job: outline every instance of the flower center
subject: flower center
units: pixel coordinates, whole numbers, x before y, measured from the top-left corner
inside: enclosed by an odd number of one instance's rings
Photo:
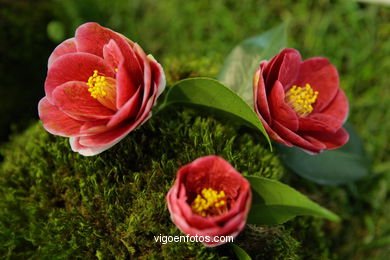
[[[93,75],[89,77],[88,82],[85,84],[90,87],[89,88],[88,90],[91,94],[92,97],[96,99],[99,98],[105,97],[107,94],[105,90],[105,89],[107,86],[106,80],[105,76],[99,76],[97,70],[94,70]]]
[[[318,91],[313,91],[313,90],[310,85],[311,84],[306,84],[305,88],[298,86],[294,85],[287,93],[285,98],[286,102],[290,105],[299,116],[304,117],[310,114],[313,110],[312,104],[315,103],[318,95]]]
[[[200,195],[199,193],[191,205],[192,211],[203,217],[213,215],[220,215],[226,212],[228,208],[227,207],[227,202],[225,197],[225,193],[223,190],[218,192],[211,188],[207,188],[209,189],[203,188]]]

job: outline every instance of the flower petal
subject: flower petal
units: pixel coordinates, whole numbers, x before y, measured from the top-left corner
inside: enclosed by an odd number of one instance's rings
[[[83,135],[92,135],[96,134],[101,133],[108,130],[107,123],[110,121],[108,120],[95,120],[93,121],[85,121],[82,127],[81,126],[80,134]]]
[[[105,61],[110,65],[112,70],[115,71],[116,68],[117,70],[119,65],[122,61],[123,63],[124,58],[121,51],[118,46],[114,40],[111,40],[107,43],[109,44],[104,45],[103,50],[103,56]]]
[[[186,174],[186,179],[184,183],[187,190],[187,192],[192,192],[200,195],[202,188],[211,188],[215,190],[219,191],[223,190],[228,198],[236,199],[242,178],[241,174],[236,171],[230,164],[223,159],[217,156],[205,156],[197,159],[188,165],[188,166],[181,174]]]
[[[222,227],[225,223],[238,214],[250,210],[245,208],[249,198],[249,204],[251,199],[249,182],[242,178],[241,174],[234,169],[228,162],[217,156],[212,155],[202,157],[183,167],[179,170],[175,185],[182,183],[181,185],[180,194],[177,199],[178,208],[189,225],[195,226],[199,229],[211,228],[217,226]],[[227,213],[219,216],[202,217],[192,212],[191,208],[188,204],[188,200],[193,200],[193,198],[187,196],[187,192],[193,196],[200,193],[203,188],[211,188],[218,191],[222,190],[225,192],[227,199],[236,201]]]
[[[65,55],[65,54],[77,52],[77,48],[76,43],[74,38],[71,38],[64,41],[54,49],[48,60],[48,68],[50,68],[51,64],[53,64],[55,60],[61,56]]]
[[[277,80],[274,85],[270,93],[269,98],[269,103],[272,119],[277,121],[287,128],[293,131],[298,130],[298,118],[296,113],[285,101],[285,94],[282,83]]]
[[[145,84],[144,78],[143,76],[144,70],[142,61],[139,59],[137,51],[135,47],[139,45],[133,44],[132,48],[126,41],[130,41],[126,38],[119,41],[118,45],[121,49],[124,59],[123,63],[120,64],[117,76],[117,109],[121,108],[134,94],[137,90],[137,87]]]
[[[134,94],[136,90],[135,86],[142,84],[142,69],[137,57],[132,48],[133,43],[122,35],[101,26],[95,23],[86,23],[79,27],[76,32],[76,39],[79,51],[91,53],[101,57],[103,57],[103,47],[111,41],[109,40],[114,40],[121,52],[123,57],[123,61],[119,63],[117,77],[117,107],[118,109],[124,105],[130,97]]]
[[[133,120],[136,116],[138,114],[141,102],[140,91],[140,87],[139,87],[135,94],[121,107],[111,119],[108,123],[107,127],[113,127],[117,125],[126,120]]]
[[[120,37],[117,33],[107,28],[103,27],[96,23],[88,22],[78,27],[75,34],[75,38],[77,43],[77,48],[79,52],[84,52],[96,55],[103,58],[103,49],[104,45],[108,44],[111,39],[115,40]]]
[[[301,60],[300,54],[297,50],[290,48],[284,48],[278,55],[274,56],[268,64],[264,67],[264,71],[263,75],[265,82],[266,87],[268,92],[273,85],[276,80],[281,79],[283,84],[292,84],[292,80],[295,80],[297,71],[299,71],[299,67]]]
[[[338,73],[335,67],[325,58],[317,57],[306,60],[302,62],[297,80],[294,84],[302,87],[309,83],[313,90],[319,92],[318,97],[316,101],[313,105],[313,113],[317,112],[321,112],[324,108],[328,106],[335,97],[338,91],[339,87],[339,80]]]
[[[265,83],[267,88],[273,86],[273,82],[277,79],[279,69],[282,62],[285,54],[288,50],[287,49],[283,49],[280,53],[276,55],[266,64],[265,65],[263,69],[263,75]],[[275,71],[272,74],[271,76],[271,71]],[[266,83],[271,83],[270,86]]]
[[[198,215],[194,213],[186,200],[179,198],[174,202],[176,204],[181,213],[182,218],[185,220],[188,225],[195,227],[200,230],[205,229],[218,227],[217,223],[210,218],[206,218]]]
[[[131,131],[135,129],[136,125],[133,123],[129,123],[117,127],[104,132],[93,135],[81,137],[79,141],[81,145],[89,147],[92,147],[107,146],[111,144],[113,145],[117,143],[122,139]]]
[[[299,118],[299,130],[302,131],[323,131],[333,133],[337,131],[342,126],[343,122],[331,116],[325,114],[317,113],[304,118]]]
[[[295,133],[276,121],[274,121],[273,128],[278,134],[289,141],[296,146],[297,146],[304,149],[314,153],[319,153],[321,149],[310,142],[299,135],[300,134]]]
[[[178,171],[175,183],[166,196],[168,207],[173,221],[182,232],[191,236],[206,236],[210,237],[219,236],[226,236],[230,235],[234,237],[238,235],[244,227],[251,203],[251,195],[249,182],[227,162],[218,156],[211,155],[199,158],[191,163],[184,166]],[[199,193],[204,187],[210,187],[217,190],[223,189],[226,193],[227,199],[235,202],[231,206],[228,212],[223,215],[202,217],[192,212],[189,202],[193,200],[193,191]],[[204,241],[203,244],[207,246],[215,246],[223,243],[221,242],[217,243]]]
[[[139,87],[142,83],[142,81],[137,85],[136,86],[130,72],[128,70],[127,65],[124,61],[120,63],[116,77],[117,87],[116,92],[117,90],[116,103],[117,108],[119,111],[138,90],[137,86]],[[142,74],[140,74],[141,76],[137,76],[141,78]]]
[[[153,93],[153,96],[157,90],[152,91],[152,83],[151,85],[152,74],[149,60],[144,52],[141,47],[137,44],[135,44],[134,47],[137,56],[141,62],[143,69],[143,83],[142,87],[143,93],[142,105],[141,106],[139,115],[141,115],[143,112],[147,104],[146,100],[150,98],[151,94],[149,93]]]
[[[137,59],[132,49],[134,43],[124,36],[107,28],[103,27],[96,23],[90,22],[82,25],[77,28],[75,38],[77,43],[77,47],[79,52],[84,52],[93,54],[102,57],[104,56],[103,53],[104,46],[110,42],[110,40],[114,40],[118,46],[122,53],[122,54],[129,66],[134,66],[137,70],[141,69]],[[141,71],[137,71],[137,73],[141,73]]]
[[[349,139],[349,135],[347,131],[345,129],[341,128],[335,133],[329,134],[330,133],[322,132],[304,132],[304,134],[310,136],[314,138],[325,145],[327,150],[339,148],[347,143]]]
[[[45,129],[50,133],[56,135],[68,137],[71,136],[75,136],[79,135],[83,122],[73,119],[58,109],[56,106],[52,105],[46,97],[44,97],[39,101],[38,108],[39,116],[42,122]]]
[[[156,87],[157,92],[156,95],[156,99],[161,95],[165,88],[166,84],[166,80],[164,72],[162,67],[154,58],[150,53],[147,57],[150,62],[151,69],[152,73],[152,82],[154,82]]]
[[[142,117],[138,118],[135,122],[131,122],[120,125],[114,128],[110,129],[110,131],[105,132],[94,135],[82,137],[80,140],[80,144],[84,146],[88,146],[92,147],[97,146],[107,146],[111,144],[113,145],[117,143],[122,139],[129,133],[136,128],[140,126],[150,118],[151,114],[150,110],[147,111],[149,112],[145,112]],[[150,106],[151,108],[151,103]]]
[[[145,84],[143,77],[144,69],[142,63],[139,59],[136,50],[132,50],[137,46],[136,44],[132,47],[128,44],[125,39],[121,38],[116,40],[124,58],[123,64],[120,64],[119,69],[117,76],[117,80],[120,80],[118,85],[117,92],[117,107],[118,109],[124,105],[130,97],[132,97],[137,89],[134,87]]]
[[[256,72],[254,76],[253,86],[254,104],[255,108],[261,114],[265,121],[270,122],[271,122],[271,117],[268,103],[267,98],[266,90],[262,73],[262,65],[260,65],[260,67]]]
[[[48,74],[45,83],[45,92],[49,100],[52,101],[52,93],[56,87],[57,87],[68,81],[78,81],[87,82],[90,76],[92,76],[94,70],[98,70],[100,75],[104,75],[108,77],[114,77],[113,72],[103,59],[91,54],[85,53],[70,53],[60,57],[53,63],[48,71]]]
[[[181,212],[183,217],[189,225],[194,226],[198,229],[203,229],[217,227],[223,227],[229,220],[233,218],[237,215],[243,213],[247,214],[250,207],[251,201],[250,184],[244,184],[244,186],[240,188],[240,193],[239,197],[235,202],[232,208],[225,214],[219,216],[215,216],[203,217],[197,214],[193,213],[188,203],[187,197],[185,198],[181,198],[179,197],[175,203],[176,203]]]
[[[263,118],[261,114],[258,112],[257,107],[255,107],[255,111],[257,114],[265,129],[267,133],[270,137],[272,139],[275,141],[290,147],[293,146],[290,142],[284,139],[277,134]]]
[[[157,98],[165,88],[165,77],[162,67],[151,55],[147,57],[143,50],[139,46],[122,35],[95,23],[87,23],[80,26],[76,31],[75,38],[65,41],[54,50],[48,62],[49,69],[45,84],[46,97],[39,107],[44,112],[49,108],[57,113],[61,113],[65,120],[73,120],[78,123],[77,128],[78,136],[71,140],[72,148],[82,154],[89,155],[96,154],[116,144],[130,132],[144,123],[151,117],[151,110]],[[95,99],[91,98],[86,83],[93,74],[96,69],[101,76],[106,78],[106,84],[100,85],[107,94],[103,97],[99,96]],[[115,115],[115,120],[109,121]],[[116,111],[122,107],[122,111]]]
[[[206,236],[208,234],[215,237],[216,236],[220,237],[221,236],[231,236],[234,238],[244,229],[246,222],[246,216],[244,213],[240,213],[232,218],[223,226],[216,232],[214,232],[207,230],[203,232]],[[221,241],[215,242],[212,239],[210,242],[204,241],[203,244],[208,247],[213,247],[226,243],[226,241],[222,242]]]
[[[333,133],[337,131],[341,128],[345,121],[348,115],[348,102],[344,93],[341,89],[339,89],[337,95],[329,105],[323,110],[319,113],[312,113],[307,117],[303,118],[299,118],[299,130],[306,131],[327,131]]]
[[[327,115],[337,119],[337,120],[342,122],[344,124],[348,116],[349,107],[347,98],[343,90],[339,89],[336,96],[327,107],[324,108],[321,112],[321,114]]]
[[[294,83],[295,82],[300,69],[300,66],[302,62],[300,54],[297,50],[293,49],[288,49],[289,51],[285,53],[284,57],[279,70],[278,79],[284,88],[284,90],[286,90],[290,88]]]
[[[196,236],[194,235],[203,236],[212,236],[231,235],[236,236],[243,228],[245,224],[246,218],[246,212],[234,216],[225,223],[218,225],[207,226],[206,223],[203,223],[199,226],[190,224],[185,217],[180,206],[183,203],[178,203],[180,195],[176,192],[172,192],[174,188],[172,188],[168,193],[167,198],[167,202],[170,213],[171,211],[171,216],[172,220],[178,227],[182,232],[191,236]],[[209,221],[205,218],[201,218],[207,222]],[[228,230],[226,230],[225,225],[226,225]]]
[[[70,137],[69,141],[70,143],[71,148],[74,152],[78,152],[80,154],[84,156],[93,156],[98,154],[110,148],[116,144],[111,144],[106,146],[100,147],[87,147],[80,144],[80,137]]]
[[[52,94],[54,103],[58,108],[67,114],[71,117],[80,120],[86,120],[107,119],[111,118],[114,114],[114,112],[101,104],[98,100],[93,98],[88,90],[88,86],[84,82],[76,81],[70,81],[61,85],[54,90]]]

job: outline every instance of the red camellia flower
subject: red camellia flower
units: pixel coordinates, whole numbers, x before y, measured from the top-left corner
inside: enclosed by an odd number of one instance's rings
[[[318,57],[312,58],[302,61],[299,51],[293,49],[284,49],[269,61],[262,61],[254,77],[254,107],[271,139],[288,146],[297,146],[311,153],[318,153],[324,150],[335,149],[345,144],[349,138],[348,132],[342,128],[348,114],[348,102],[344,93],[339,87],[339,77],[336,69],[326,58]]]
[[[86,156],[95,155],[115,145],[130,132],[143,123],[151,116],[151,110],[157,99],[165,87],[165,77],[161,65],[150,55],[146,55],[140,46],[118,33],[94,23],[86,23],[77,28],[74,38],[69,39],[60,44],[52,53],[48,61],[48,72],[45,84],[45,96],[38,104],[39,115],[45,129],[52,134],[69,137],[72,150]]]
[[[169,210],[173,221],[181,231],[188,235],[202,237],[198,241],[207,246],[216,246],[229,241],[214,241],[215,236],[237,236],[240,231],[244,228],[251,203],[251,196],[250,185],[247,180],[228,163],[223,159],[217,156],[205,156],[198,159],[189,164],[184,166],[178,171],[176,180],[166,197]]]

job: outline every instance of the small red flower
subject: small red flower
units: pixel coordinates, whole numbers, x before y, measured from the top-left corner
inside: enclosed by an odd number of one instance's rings
[[[193,236],[202,236],[205,240],[201,242],[206,246],[217,246],[225,242],[216,242],[212,239],[217,236],[237,236],[244,228],[251,203],[251,194],[249,182],[226,161],[218,156],[206,156],[197,159],[191,163],[184,166],[178,171],[175,183],[166,196],[168,207],[173,221],[183,233]],[[206,236],[210,237],[207,242]]]
[[[342,128],[348,114],[348,102],[343,90],[339,88],[339,77],[336,69],[326,58],[316,57],[302,61],[299,51],[292,49],[284,49],[269,61],[262,61],[254,76],[254,107],[267,132],[272,139],[287,146],[297,146],[311,153],[318,153],[324,150],[334,149],[344,145],[349,139],[348,132]]]
[[[48,71],[45,83],[45,90],[46,96],[38,104],[39,115],[45,129],[52,134],[69,137],[72,150],[86,156],[95,155],[110,148],[117,143],[130,132],[145,122],[151,115],[151,110],[157,99],[165,87],[165,77],[161,65],[150,55],[146,55],[140,46],[118,33],[94,23],[86,23],[77,28],[75,36],[63,42],[53,51],[48,61]]]

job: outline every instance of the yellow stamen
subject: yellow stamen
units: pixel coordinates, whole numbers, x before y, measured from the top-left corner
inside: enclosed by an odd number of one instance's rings
[[[117,72],[118,72],[118,68],[115,68],[114,71]]]
[[[226,212],[227,210],[227,204],[225,196],[225,192],[223,190],[218,192],[211,188],[207,188],[209,189],[203,188],[200,195],[199,193],[192,203],[191,204],[192,211],[202,216],[216,215],[220,215]]]
[[[304,117],[310,114],[313,110],[312,104],[315,103],[318,95],[318,91],[313,91],[313,90],[310,85],[311,84],[306,84],[305,88],[298,86],[294,85],[287,93],[285,98],[286,102],[290,105],[299,116]]]
[[[89,77],[88,82],[85,84],[90,87],[89,88],[88,90],[91,94],[92,97],[96,99],[99,98],[105,97],[107,94],[105,90],[105,89],[107,86],[106,80],[105,76],[100,76],[99,77],[97,69],[96,71],[95,69],[93,75]]]

